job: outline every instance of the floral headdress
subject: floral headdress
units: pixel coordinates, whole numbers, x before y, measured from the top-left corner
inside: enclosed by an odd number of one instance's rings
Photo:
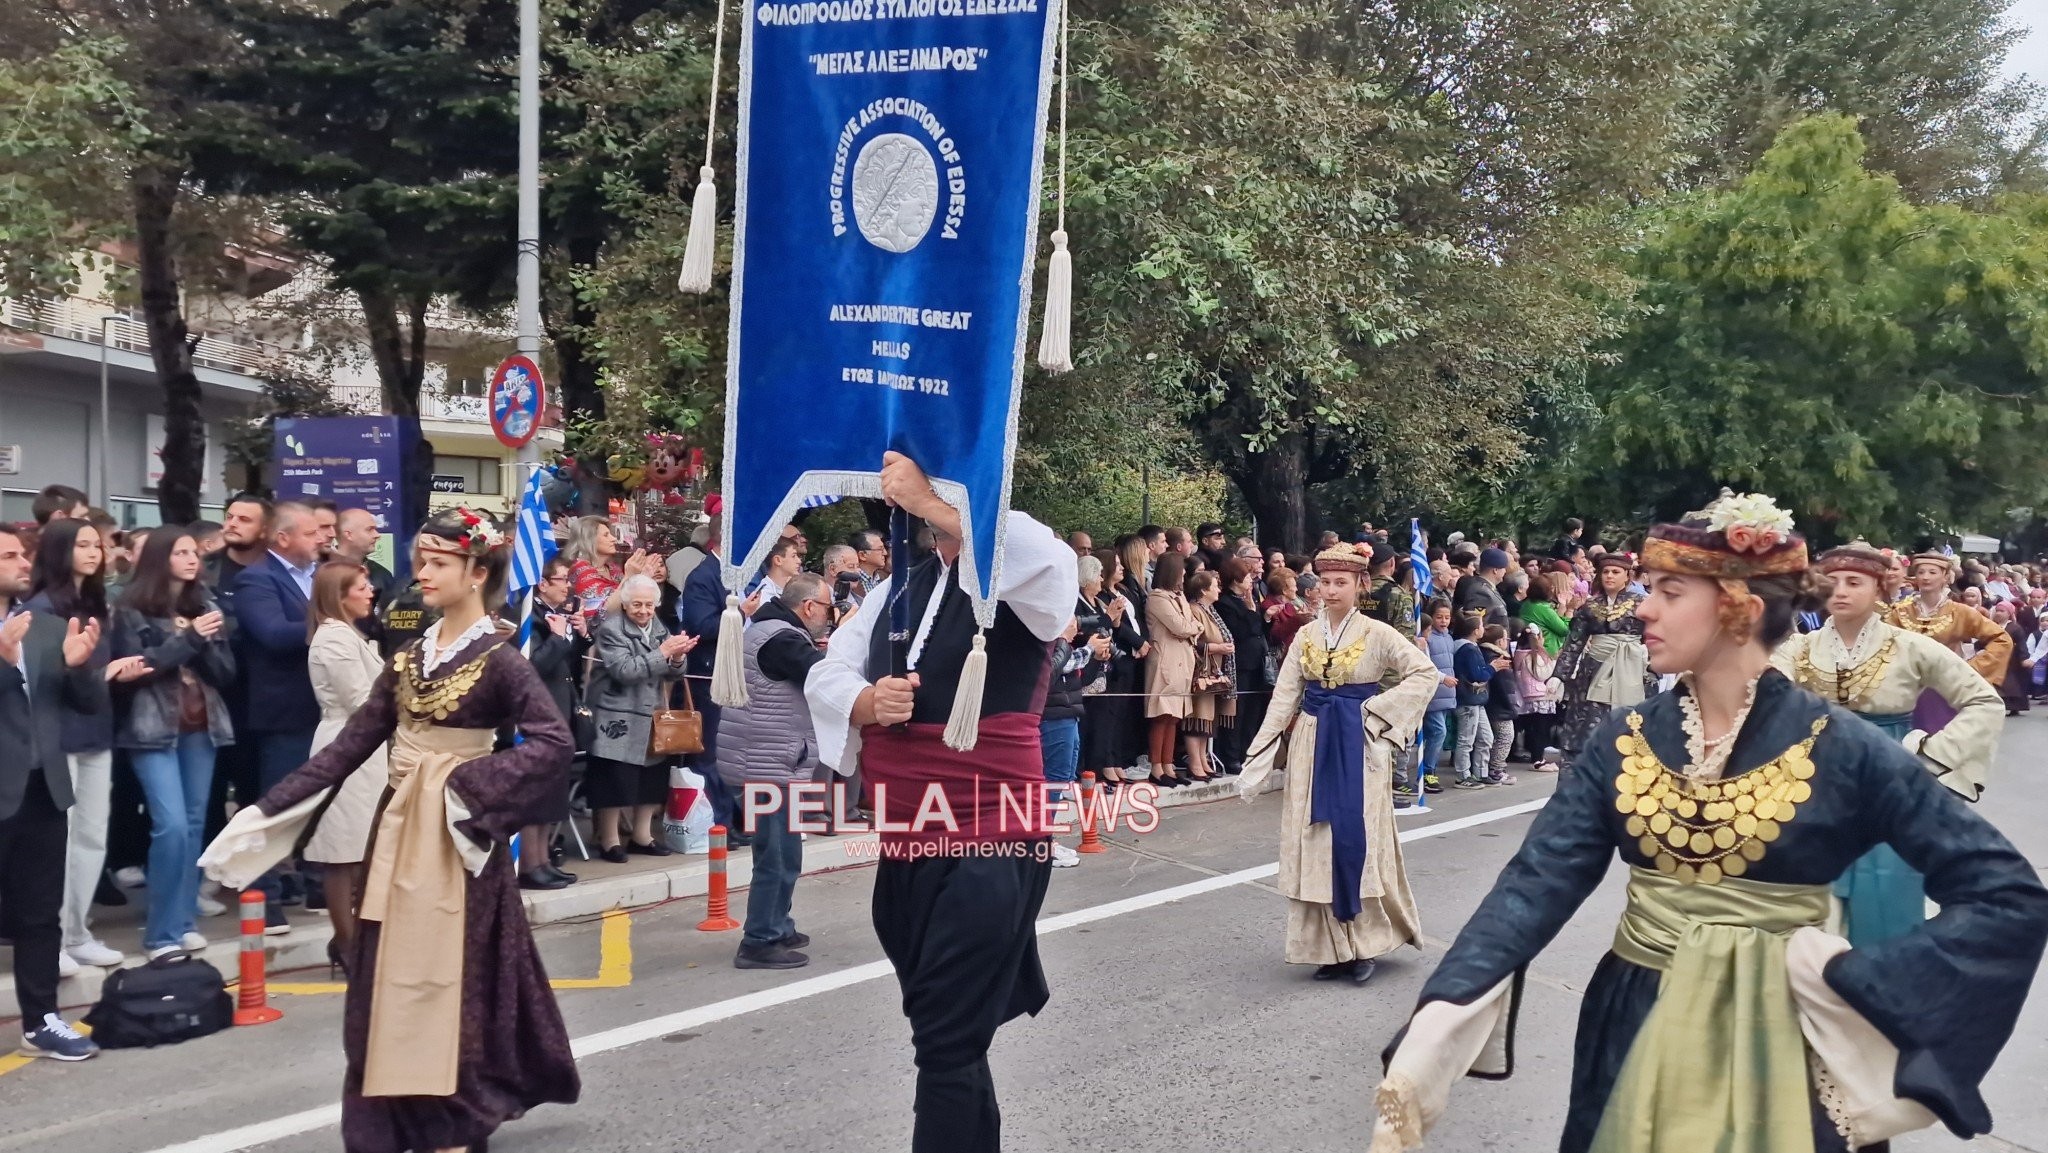
[[[1722,589],[1721,625],[1732,634],[1747,638],[1756,625],[1750,609],[1751,597],[1746,580],[1759,577],[1805,573],[1810,567],[1806,542],[1794,530],[1794,520],[1765,494],[1735,494],[1724,488],[1720,497],[1704,509],[1688,514],[1680,523],[1654,525],[1646,538],[1641,563],[1645,569],[1715,579]]]
[[[452,549],[415,544],[421,551],[436,552],[473,558],[481,558],[508,544],[508,537],[496,528],[490,518],[466,508],[457,508],[451,512],[465,527],[460,534],[451,538],[423,527],[419,536],[436,540],[446,540],[455,545]]]
[[[1806,543],[1794,530],[1794,519],[1766,494],[1736,494],[1724,489],[1720,498],[1676,524],[1657,525],[1649,531],[1641,562],[1648,569],[1730,580],[1804,572],[1809,566]]]

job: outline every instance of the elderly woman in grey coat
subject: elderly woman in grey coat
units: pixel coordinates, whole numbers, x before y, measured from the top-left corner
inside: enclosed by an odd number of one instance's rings
[[[667,758],[650,753],[653,713],[664,706],[673,681],[683,674],[685,655],[696,646],[697,638],[684,634],[671,635],[656,616],[661,591],[651,577],[635,574],[624,581],[595,629],[594,658],[585,700],[592,713],[595,735],[588,753],[585,794],[594,812],[601,859],[623,864],[631,853],[664,857],[672,852],[654,836],[653,821],[666,802],[668,787]],[[631,838],[625,841],[621,823],[630,812]]]

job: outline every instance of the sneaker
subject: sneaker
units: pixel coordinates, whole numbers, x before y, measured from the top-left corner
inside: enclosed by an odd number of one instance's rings
[[[1065,868],[1077,866],[1080,862],[1080,857],[1076,850],[1057,842],[1052,842],[1051,847],[1052,867],[1057,868]]]
[[[1502,772],[1488,777],[1487,782],[1492,785],[1500,786],[1517,784],[1517,778],[1512,774]]]
[[[1426,774],[1423,779],[1424,792],[1428,794],[1441,794],[1445,788],[1436,774]]]
[[[778,946],[788,949],[802,949],[808,947],[812,941],[807,934],[797,931],[793,931],[776,942]]]
[[[23,1055],[75,1062],[88,1059],[98,1054],[100,1048],[53,1013],[45,1015],[42,1026],[34,1031],[24,1033],[20,1051]]]
[[[75,977],[81,972],[81,966],[64,951],[60,949],[58,957],[58,967],[60,980]]]
[[[1471,790],[1482,789],[1486,787],[1482,781],[1470,777],[1457,780],[1451,787],[1460,790]]]
[[[736,953],[734,961],[735,968],[742,969],[784,970],[806,967],[810,959],[804,954],[777,944],[759,948],[751,948],[742,944]]]
[[[197,899],[197,912],[200,917],[209,918],[224,915],[228,910],[227,905],[215,899],[201,894]]]
[[[182,947],[189,952],[197,953],[202,952],[209,947],[208,939],[194,930],[183,934],[181,940]]]
[[[75,961],[82,965],[102,967],[117,967],[126,959],[122,953],[109,947],[97,939],[91,939],[81,945],[70,947],[64,950]]]
[[[266,908],[266,916],[264,933],[268,936],[277,936],[289,933],[292,928],[282,906],[276,903],[267,903]]]
[[[146,960],[153,961],[162,958],[188,952],[181,944],[170,944],[147,949],[145,953]]]
[[[146,875],[144,870],[137,866],[128,866],[116,870],[112,876],[117,886],[126,889],[134,889],[146,887]]]
[[[1410,808],[1417,802],[1418,796],[1414,791],[1403,788],[1397,788],[1392,791],[1393,804],[1397,808]]]

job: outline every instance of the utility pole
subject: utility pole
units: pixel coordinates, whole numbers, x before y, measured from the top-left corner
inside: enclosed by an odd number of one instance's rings
[[[520,0],[518,233],[516,275],[517,305],[517,351],[540,364],[540,199],[539,0]],[[521,491],[539,460],[538,441],[530,440],[518,450],[514,482],[509,491]]]

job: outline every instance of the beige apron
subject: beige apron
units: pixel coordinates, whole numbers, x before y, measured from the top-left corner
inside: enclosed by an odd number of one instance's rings
[[[362,1091],[364,1096],[450,1096],[456,1092],[461,1040],[467,875],[463,859],[449,827],[447,779],[458,766],[492,753],[494,731],[422,725],[408,721],[397,726],[390,745],[389,779],[392,792],[376,827],[360,917],[381,923]]]
[[[1586,697],[1588,701],[1615,707],[1635,705],[1645,700],[1644,684],[1648,668],[1647,651],[1638,637],[1622,634],[1598,634],[1588,638],[1585,650],[1586,657],[1602,662],[1589,684]]]

